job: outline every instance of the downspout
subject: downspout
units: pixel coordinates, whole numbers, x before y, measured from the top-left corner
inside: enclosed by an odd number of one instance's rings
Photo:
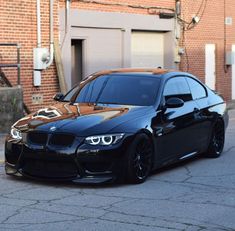
[[[61,44],[61,48],[63,49],[64,43],[66,39],[70,26],[70,8],[71,0],[65,0],[65,30],[64,30],[65,32],[63,38],[63,40]]]
[[[39,54],[39,49],[41,49],[41,19],[40,0],[37,0],[36,4],[37,16],[37,48],[34,48],[34,62],[33,79],[33,83],[35,87],[37,87],[41,85],[41,68],[38,64],[42,61],[41,59],[40,62],[39,62],[38,57],[39,57],[38,52]]]
[[[54,31],[53,24],[53,10],[54,0],[50,0],[50,53],[49,60],[46,65],[46,69],[47,68],[51,65],[53,61],[54,51],[54,34],[53,29]]]
[[[41,37],[41,15],[40,4],[40,0],[37,0],[37,48],[34,48],[34,78],[34,86],[37,87],[41,86],[41,71],[47,68],[51,65],[53,61],[54,51],[54,47],[53,20],[53,5],[54,1],[50,0],[50,51],[49,53],[47,48],[42,48]]]
[[[40,48],[41,48],[41,17],[40,4],[40,0],[37,0],[37,47]]]
[[[66,0],[66,10],[65,25],[65,32],[67,35],[69,25],[67,24],[69,24],[70,14],[70,0]]]

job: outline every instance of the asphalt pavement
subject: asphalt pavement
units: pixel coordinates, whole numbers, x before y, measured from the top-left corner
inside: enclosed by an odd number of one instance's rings
[[[173,231],[177,230],[184,231],[235,231],[235,145],[234,141],[235,133],[235,110],[230,110],[230,124],[227,130],[225,147],[222,156],[217,159],[209,159],[200,157],[154,172],[144,184],[134,185],[85,186],[66,183],[48,183],[6,176],[4,172],[4,166],[0,163],[0,230],[54,230],[61,231],[67,230],[102,231],[106,230],[111,231],[128,230],[143,231]],[[0,156],[3,157],[3,141],[1,135]]]

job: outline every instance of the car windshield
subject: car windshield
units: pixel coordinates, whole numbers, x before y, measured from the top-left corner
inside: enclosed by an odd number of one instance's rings
[[[149,76],[139,76],[117,75],[105,75],[97,78],[86,84],[79,92],[75,100],[75,103],[85,103],[108,104],[132,105],[145,106],[149,106],[154,104],[157,95],[160,82],[158,78]]]

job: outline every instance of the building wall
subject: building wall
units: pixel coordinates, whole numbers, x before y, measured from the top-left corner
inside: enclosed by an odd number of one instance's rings
[[[188,59],[184,56],[181,63],[181,70],[188,71],[196,75],[203,81],[205,81],[205,44],[215,44],[216,48],[216,90],[224,96],[227,100],[231,99],[231,72],[232,66],[225,67],[224,55],[224,51],[232,51],[232,44],[235,44],[235,10],[235,2],[231,0],[226,0],[226,6],[224,9],[224,1],[211,0],[209,1],[205,1],[198,15],[201,17],[200,23],[190,30],[184,32],[184,41],[182,45],[186,47]],[[187,22],[191,21],[192,17],[197,13],[200,8],[201,1],[187,0],[182,0],[182,13],[181,17]],[[225,16],[233,19],[232,25],[225,25]],[[205,9],[203,15],[202,14],[205,5]]]
[[[175,68],[174,59],[174,49],[175,45],[174,36],[174,19],[160,19],[154,15],[133,14],[113,12],[103,12],[87,10],[72,9],[70,13],[70,18],[69,29],[67,33],[63,33],[66,30],[63,24],[60,25],[61,36],[63,42],[62,45],[62,54],[66,80],[68,84],[71,88],[71,39],[80,39],[84,41],[84,72],[83,78],[96,71],[103,69],[130,67],[132,64],[131,40],[133,31],[147,31],[155,33],[159,32],[163,35],[165,43],[164,48],[164,66],[170,68]],[[60,15],[61,21],[63,21],[64,15],[64,11],[62,10]],[[155,67],[160,65],[156,62]]]
[[[196,0],[181,0],[182,8],[182,13],[180,17],[187,22],[191,22],[193,16],[198,15],[200,19],[199,23],[190,30],[186,30],[184,34],[181,33],[180,46],[185,49],[185,54],[182,55],[179,68],[184,71],[188,71],[197,76],[203,81],[205,81],[205,48],[206,44],[215,44],[216,48],[216,74],[215,72],[216,80],[216,90],[224,96],[226,100],[231,99],[232,92],[231,91],[232,77],[231,66],[225,66],[224,59],[225,55],[224,51],[232,51],[232,44],[235,44],[235,38],[234,34],[235,28],[235,2],[231,0],[226,0],[226,6],[224,9],[224,1],[212,0],[194,1]],[[126,7],[127,4],[138,6],[155,6],[175,9],[175,1],[166,0],[156,1],[149,0],[147,1],[128,1],[122,0],[118,1],[112,0],[105,0],[100,2],[111,4],[116,3],[124,5],[113,5],[97,4],[98,1],[72,1],[72,9],[76,9],[83,10],[101,12],[111,12],[135,14],[156,14],[159,10],[154,11],[138,8]],[[224,25],[225,18],[224,16],[233,18],[233,25]],[[184,25],[187,27],[188,23]]]
[[[182,13],[181,18],[188,22],[199,12],[201,19],[197,26],[185,32],[181,39],[180,45],[186,48],[186,55],[183,54],[180,65],[180,69],[190,72],[198,76],[201,80],[205,81],[205,44],[216,44],[216,88],[227,100],[231,99],[232,67],[224,67],[224,50],[231,51],[233,43],[235,45],[235,4],[234,0],[226,0],[226,7],[224,13],[224,1],[212,0],[197,1],[193,0],[182,0]],[[52,103],[52,95],[59,91],[58,80],[55,65],[53,65],[42,73],[42,87],[33,87],[33,48],[37,46],[36,27],[36,0],[18,0],[12,1],[0,0],[0,43],[21,43],[21,79],[25,101],[29,106],[32,111],[45,105]],[[140,18],[135,22],[141,26],[142,22],[141,20],[142,16],[151,17],[158,21],[158,12],[171,12],[175,7],[175,0],[160,0],[156,1],[150,0],[81,0],[83,1],[73,0],[71,3],[72,12],[92,12],[99,15],[110,14],[119,15],[120,19],[124,14],[131,18],[137,16]],[[65,11],[65,0],[54,0],[54,26],[55,38],[59,38],[61,45],[68,43],[64,37],[65,31],[63,14]],[[41,0],[42,24],[42,47],[49,47],[49,0]],[[16,53],[14,48],[0,48],[0,62],[16,62]],[[15,85],[16,83],[16,70],[3,68],[4,72]],[[32,95],[39,93],[43,95],[43,103],[39,105],[32,104]],[[224,26],[224,16],[230,16],[233,20],[232,25]],[[172,35],[165,38],[171,43],[175,32],[174,28],[170,30]],[[92,23],[89,17],[81,15],[77,17],[83,17],[83,25],[86,21]],[[203,5],[200,9],[201,3],[206,3],[204,14],[202,16]],[[143,8],[146,6],[152,6],[157,7],[148,10]],[[108,4],[96,4],[100,1]],[[65,71],[68,69],[69,62],[65,67]],[[148,25],[148,30],[154,25]],[[80,26],[79,19],[76,24]],[[94,24],[101,23],[95,21]],[[165,8],[160,10],[158,7]],[[235,68],[233,72],[235,76]],[[67,70],[67,74],[71,71]],[[124,23],[129,23],[129,20]],[[117,3],[120,5],[113,5]],[[126,5],[133,5],[131,7]],[[59,14],[61,17],[59,21]],[[115,23],[114,21],[109,24]],[[72,20],[76,21],[76,18]]]
[[[156,1],[152,0],[106,0],[98,1],[96,2],[108,3],[107,5],[103,4],[99,4],[93,3],[91,2],[93,1],[80,1],[74,0],[72,3],[72,8],[75,9],[92,10],[97,11],[112,12],[116,12],[140,14],[149,14],[148,10],[140,8],[142,7],[140,6],[148,6],[161,7],[173,9],[175,8],[175,1],[173,0],[160,0]],[[128,7],[124,5],[133,5],[138,7]],[[63,6],[64,2],[63,0],[62,1],[60,0],[61,6]],[[117,3],[120,5],[109,5],[116,3]]]
[[[37,46],[36,19],[36,0],[20,0],[12,1],[0,0],[0,43],[19,43],[21,47],[21,81],[23,88],[24,100],[31,110],[47,105],[52,102],[52,96],[59,90],[55,66],[53,65],[47,70],[43,71],[42,76],[42,87],[33,87],[33,48]],[[42,32],[42,47],[49,47],[49,0],[41,0]],[[16,63],[16,48],[0,47],[0,63]],[[15,85],[18,84],[16,80],[17,76],[16,69],[3,68],[2,69],[11,82]],[[58,2],[55,0],[54,9],[54,26],[55,38],[58,38]],[[32,95],[39,93],[43,95],[43,105],[36,105],[32,104]]]

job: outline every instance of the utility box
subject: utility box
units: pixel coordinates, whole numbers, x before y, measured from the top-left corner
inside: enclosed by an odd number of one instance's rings
[[[50,55],[48,49],[46,48],[34,48],[33,53],[34,51],[34,70],[42,70],[46,69],[48,60],[49,60]]]
[[[9,132],[12,125],[18,120],[23,117],[23,96],[22,89],[19,87],[10,87],[12,88],[4,87],[0,87],[0,106],[1,104],[0,111],[0,133],[7,133]]]
[[[226,55],[226,65],[234,65],[235,63],[235,52],[227,52]]]

